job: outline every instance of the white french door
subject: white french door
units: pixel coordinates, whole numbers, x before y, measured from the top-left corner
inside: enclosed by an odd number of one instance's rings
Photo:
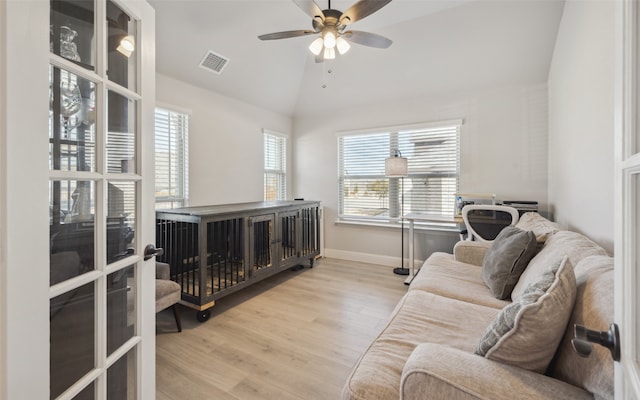
[[[616,364],[616,399],[640,399],[640,124],[638,118],[640,107],[640,37],[640,8],[637,0],[621,0],[616,2],[616,46],[615,163],[615,251],[616,274],[615,295],[615,320],[620,329],[621,349],[621,362]]]
[[[1,49],[0,86],[3,90],[0,132],[0,291],[2,298],[0,309],[0,399],[155,399],[155,268],[153,259],[144,261],[144,246],[155,242],[153,185],[153,112],[155,97],[154,11],[144,0],[10,0],[0,2]]]

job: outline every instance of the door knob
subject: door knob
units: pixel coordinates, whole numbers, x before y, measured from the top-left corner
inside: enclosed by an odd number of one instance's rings
[[[616,323],[611,323],[609,331],[597,331],[591,330],[581,325],[575,324],[574,327],[574,337],[571,342],[574,349],[581,357],[588,357],[591,353],[593,348],[591,343],[596,343],[609,349],[614,361],[620,361],[620,344],[619,331]]]
[[[159,256],[163,255],[164,251],[162,248],[156,248],[154,244],[149,244],[145,247],[144,252],[144,260],[146,261],[150,259],[155,256]]]

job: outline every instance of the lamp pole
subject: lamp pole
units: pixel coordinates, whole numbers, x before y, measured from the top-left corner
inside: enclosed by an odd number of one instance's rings
[[[404,267],[404,220],[403,216],[404,212],[404,177],[408,176],[408,162],[407,158],[402,157],[400,151],[396,148],[394,151],[394,155],[385,159],[385,176],[392,178],[401,178],[401,209],[400,213],[401,223],[401,267],[394,268],[393,273],[400,275],[409,275],[409,269]]]
[[[403,216],[404,212],[404,175],[401,179],[401,210],[400,214],[401,222],[401,267],[394,268],[393,273],[400,275],[409,275],[409,269],[404,267],[404,220]]]

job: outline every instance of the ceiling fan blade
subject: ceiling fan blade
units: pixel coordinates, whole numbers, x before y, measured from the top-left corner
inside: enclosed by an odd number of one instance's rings
[[[359,0],[343,13],[340,19],[339,25],[347,25],[356,21],[364,18],[372,14],[391,2],[391,0]]]
[[[267,34],[261,35],[257,37],[261,40],[272,40],[290,38],[304,36],[312,34],[317,33],[317,32],[309,30],[294,30],[292,31],[286,31]]]
[[[304,12],[312,18],[315,19],[317,16],[320,20],[324,20],[324,15],[321,8],[316,4],[314,0],[293,0],[294,3]]]
[[[367,32],[359,31],[346,31],[341,35],[350,41],[354,43],[370,47],[385,49],[389,47],[393,42],[393,41],[383,36]]]

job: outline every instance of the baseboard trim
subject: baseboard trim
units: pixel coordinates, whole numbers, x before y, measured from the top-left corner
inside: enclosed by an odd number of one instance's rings
[[[325,248],[324,251],[324,257],[339,259],[350,261],[369,263],[392,267],[397,267],[401,265],[401,257],[396,257],[365,253]],[[416,268],[422,265],[423,261],[415,260],[415,264]],[[410,268],[410,264],[408,259],[405,259],[405,268]]]

